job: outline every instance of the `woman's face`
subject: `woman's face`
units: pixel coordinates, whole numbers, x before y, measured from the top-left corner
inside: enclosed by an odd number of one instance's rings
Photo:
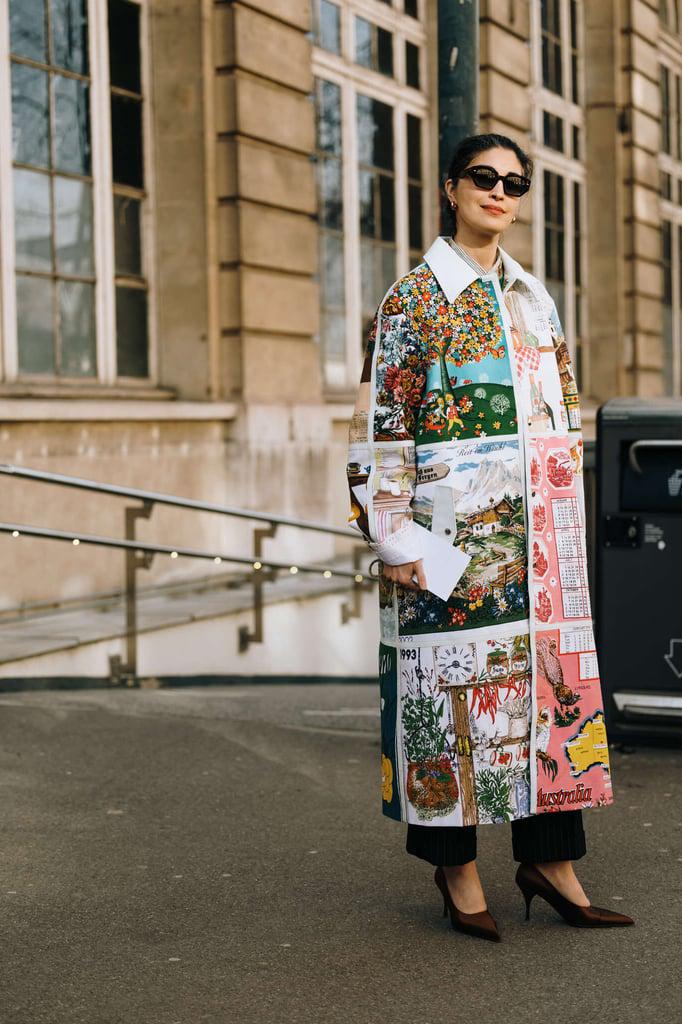
[[[457,229],[458,233],[465,224],[474,234],[492,237],[500,234],[511,224],[514,217],[518,215],[518,210],[522,197],[509,196],[504,192],[502,180],[498,180],[490,191],[485,191],[476,187],[470,177],[464,176],[454,182],[449,178],[444,184],[449,203],[456,203]],[[467,166],[485,165],[492,166],[502,175],[512,172],[524,175],[523,167],[513,151],[502,147],[496,147],[482,152],[475,156]],[[488,207],[495,207],[503,212],[496,212]]]

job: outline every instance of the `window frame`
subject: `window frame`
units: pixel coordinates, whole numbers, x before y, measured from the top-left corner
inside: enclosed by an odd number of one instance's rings
[[[3,342],[0,346],[0,385],[23,385],[36,390],[43,388],[72,390],[97,387],[148,390],[157,380],[158,367],[155,308],[154,193],[152,134],[150,107],[151,88],[149,6],[147,0],[128,0],[140,7],[140,47],[142,106],[142,141],[145,172],[140,221],[141,231],[141,275],[146,281],[147,305],[148,376],[131,378],[118,375],[116,367],[117,351],[114,234],[114,190],[112,158],[108,40],[108,4],[97,0],[87,0],[89,76],[90,80],[89,103],[92,187],[96,373],[89,377],[55,374],[28,374],[19,372],[14,216],[9,0],[0,0],[0,223],[2,227],[0,243],[0,303]]]
[[[565,295],[564,310],[560,312],[566,341],[572,360],[578,365],[578,346],[580,359],[579,385],[581,392],[590,393],[589,338],[587,333],[586,280],[587,276],[588,224],[586,213],[585,123],[582,101],[584,95],[584,52],[579,42],[584,36],[584,13],[580,4],[576,5],[578,46],[577,51],[577,103],[572,100],[573,85],[570,0],[560,0],[560,15],[562,66],[562,96],[544,86],[542,75],[542,33],[540,4],[533,4],[531,10],[532,68],[535,101],[531,111],[532,141],[531,154],[534,160],[534,175],[532,221],[534,264],[533,273],[544,281],[546,276],[544,171],[549,171],[564,180],[564,239]],[[545,145],[543,124],[545,111],[562,119],[564,153]],[[580,285],[576,284],[575,267],[576,263],[574,191],[576,183],[580,191],[582,216],[579,257],[582,279]],[[579,337],[576,330],[576,301],[580,302],[580,318],[583,329]],[[578,159],[574,158],[573,133],[577,129],[580,142]]]
[[[313,76],[335,83],[341,90],[342,130],[342,192],[343,200],[346,340],[345,361],[330,366],[344,368],[333,377],[326,365],[322,365],[324,395],[332,400],[352,397],[361,373],[365,340],[361,333],[362,299],[361,291],[358,156],[356,125],[356,97],[361,94],[388,104],[392,109],[394,148],[396,281],[414,266],[410,258],[409,231],[407,147],[407,114],[419,118],[421,126],[422,170],[422,236],[427,241],[436,225],[435,184],[436,174],[430,142],[430,123],[428,34],[426,25],[399,9],[376,0],[348,0],[341,7],[341,51],[338,55],[313,44],[312,59]],[[394,39],[394,69],[392,78],[355,63],[355,16],[360,16],[392,32]],[[419,46],[422,87],[419,91],[405,83],[405,40]],[[383,297],[377,295],[377,306]]]

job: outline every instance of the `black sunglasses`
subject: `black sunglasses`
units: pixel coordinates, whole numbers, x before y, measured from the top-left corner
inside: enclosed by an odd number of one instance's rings
[[[489,191],[495,186],[498,180],[502,181],[505,194],[515,197],[520,197],[530,189],[531,179],[510,171],[505,175],[500,175],[494,167],[487,165],[477,165],[466,169],[461,173],[460,177],[469,176],[477,188]]]

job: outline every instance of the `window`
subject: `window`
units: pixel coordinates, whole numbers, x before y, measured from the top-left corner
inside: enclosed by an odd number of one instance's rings
[[[661,105],[661,140],[660,147],[663,152],[668,153],[672,153],[672,136],[673,132],[670,87],[671,70],[663,64],[659,64],[659,69],[660,75],[659,82]]]
[[[89,377],[96,375],[91,129],[87,18],[83,0],[61,4],[48,19],[42,2],[26,4],[13,1],[10,6],[12,140],[18,365],[20,374]]]
[[[560,117],[543,110],[543,138],[544,144],[560,152],[564,150],[563,134],[564,122]]]
[[[9,0],[9,53],[4,53],[0,73],[11,86],[11,145],[0,145],[0,160],[5,161],[1,177],[11,184],[0,197],[2,218],[12,237],[2,281],[6,379],[116,382],[117,378],[149,378],[148,308],[144,248],[143,88],[140,49],[142,4],[136,0],[109,0],[107,34],[109,65],[90,56],[101,51],[100,41],[92,38],[88,0]]]
[[[407,140],[408,205],[409,233],[409,240],[411,263],[416,264],[420,262],[423,254],[423,207],[422,152],[421,136],[422,132],[422,120],[408,113],[406,126]]]
[[[394,163],[393,111],[390,105],[360,94],[357,98],[357,134],[359,142],[358,163],[361,279],[362,283],[362,333],[366,333],[377,306],[377,298],[396,276],[395,245],[395,188]]]
[[[393,76],[393,36],[390,32],[360,17],[355,18],[356,37],[356,49],[355,58],[357,63],[365,67],[389,76]]]
[[[417,3],[381,3],[376,0],[344,0],[338,58],[331,58],[318,33],[312,64],[316,79],[317,143],[316,147],[319,243],[320,355],[327,392],[349,399],[357,388],[369,324],[388,287],[400,276],[422,261],[431,230],[436,229],[436,206],[426,172],[430,101],[425,91],[429,55],[425,30],[418,19]]]
[[[406,63],[406,81],[408,85],[419,90],[420,84],[420,52],[419,47],[408,41],[406,44],[405,65]]]
[[[663,320],[663,366],[662,370],[665,394],[679,397],[682,393],[682,222],[679,211],[675,211],[674,216],[661,220],[661,256],[663,275],[663,298],[662,302]]]
[[[679,32],[680,25],[679,21],[678,0],[659,0],[659,14],[662,25],[671,32],[675,33]]]
[[[682,76],[665,64],[659,63],[659,83],[661,110],[661,126],[660,151],[673,156],[678,160],[682,159],[682,128],[679,121],[682,116]]]
[[[561,95],[563,90],[562,52],[560,18],[560,0],[541,0],[542,32],[542,82],[545,88],[549,89]]]
[[[333,53],[339,54],[341,50],[341,24],[340,9],[338,5],[327,0],[316,0],[314,15],[314,34],[316,45]]]
[[[416,19],[419,17],[418,10],[418,0],[404,0],[404,10],[405,14]]]
[[[320,79],[316,79],[316,147],[319,232],[318,236],[321,332],[323,362],[329,383],[345,380],[345,337],[346,325],[345,300],[343,189],[341,91],[339,85]]]
[[[534,212],[535,250],[538,255],[538,272],[555,300],[580,387],[588,388],[586,359],[585,318],[585,169],[583,163],[584,113],[580,101],[582,94],[580,51],[580,5],[573,0],[541,0],[541,4],[532,6],[533,75],[539,101],[533,111],[533,133],[538,142],[532,153],[535,161],[537,184],[534,191]]]

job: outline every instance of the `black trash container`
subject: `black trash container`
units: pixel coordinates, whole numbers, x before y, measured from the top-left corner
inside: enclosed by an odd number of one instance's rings
[[[608,730],[611,737],[674,735],[682,737],[682,399],[619,397],[606,402],[598,409],[596,440],[595,630]]]

